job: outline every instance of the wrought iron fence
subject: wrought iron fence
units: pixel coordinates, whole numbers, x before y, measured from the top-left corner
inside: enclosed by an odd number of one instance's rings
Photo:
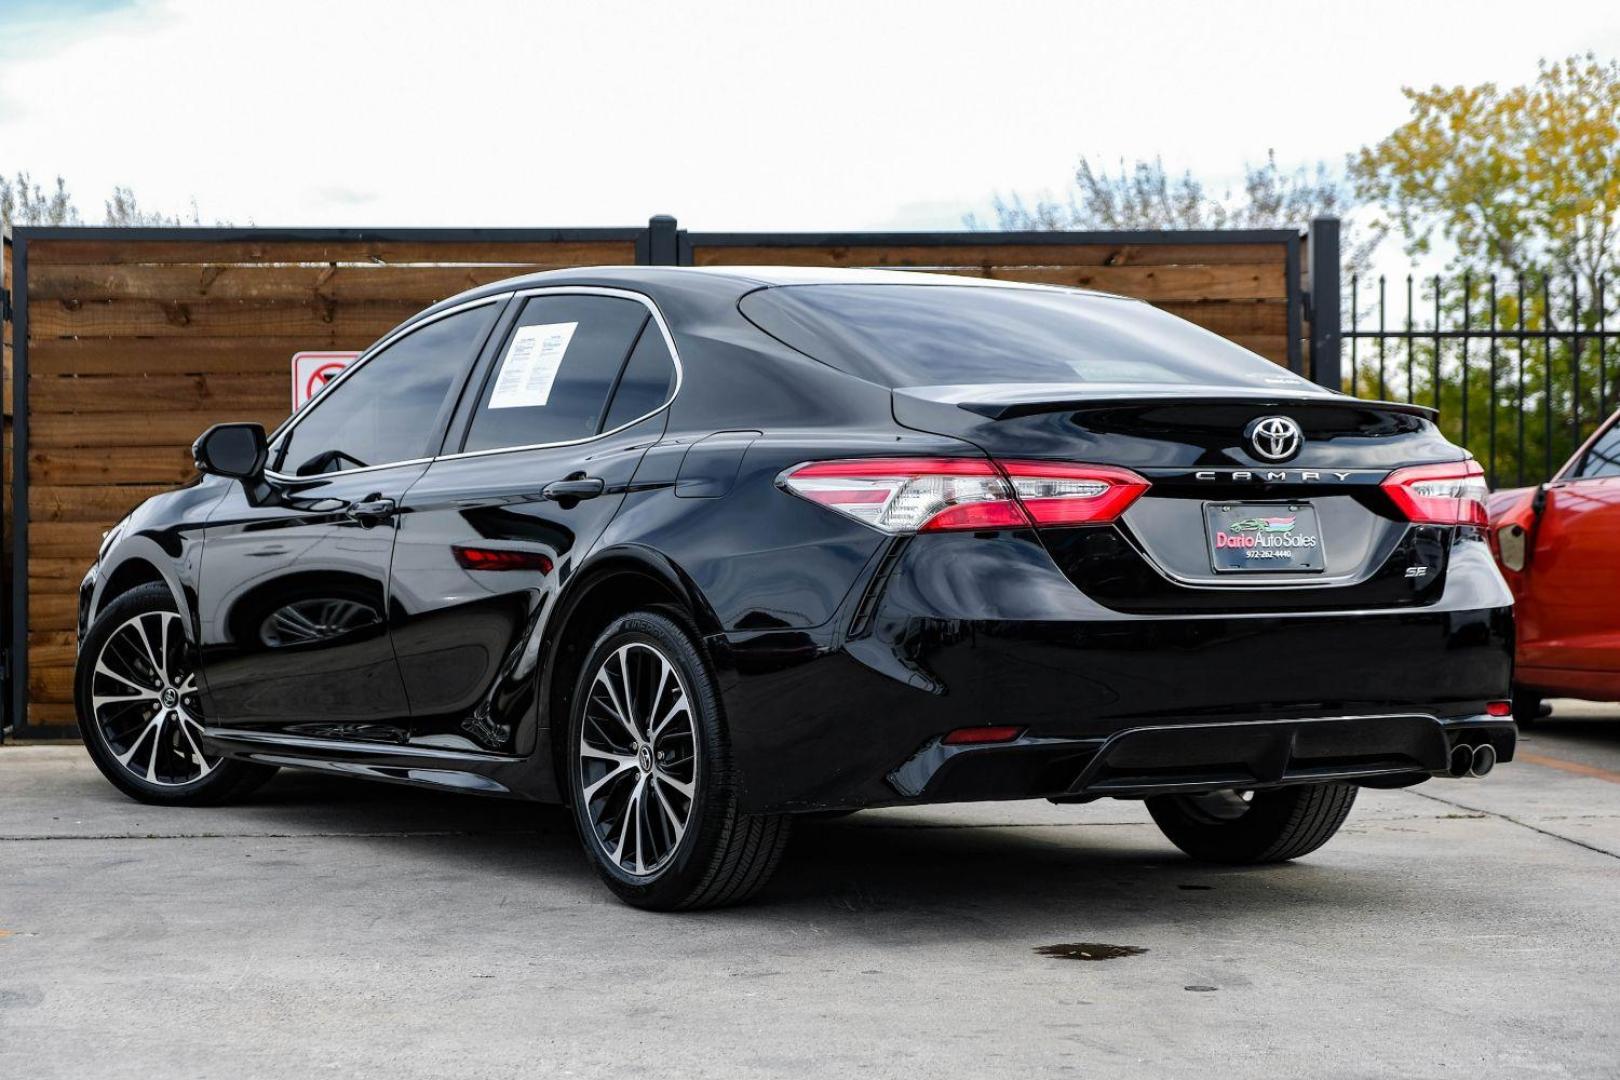
[[[1613,347],[1620,331],[1608,329],[1608,282],[1604,276],[1568,272],[1404,278],[1405,310],[1397,326],[1390,326],[1389,281],[1384,275],[1369,282],[1350,278],[1347,340],[1349,360],[1344,389],[1353,395],[1407,401],[1436,407],[1446,436],[1471,450],[1485,468],[1491,487],[1530,485],[1548,479],[1620,402],[1620,351]]]

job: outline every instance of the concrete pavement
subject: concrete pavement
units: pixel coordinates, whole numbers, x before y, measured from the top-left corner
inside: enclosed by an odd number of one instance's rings
[[[999,804],[873,812],[801,827],[783,870],[761,901],[745,908],[683,916],[645,914],[616,904],[588,870],[562,811],[285,772],[246,806],[168,811],[128,802],[103,781],[78,747],[0,747],[0,1077],[494,1077],[651,1075],[676,1077],[1235,1076],[1620,1076],[1620,709],[1565,704],[1520,744],[1530,758],[1476,782],[1433,782],[1405,792],[1363,792],[1346,830],[1323,850],[1294,864],[1248,871],[1197,866],[1162,839],[1138,804]],[[1037,948],[1081,942],[1147,950],[1103,962],[1043,957]]]

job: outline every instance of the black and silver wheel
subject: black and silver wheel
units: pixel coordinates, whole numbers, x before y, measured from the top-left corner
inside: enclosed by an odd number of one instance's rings
[[[166,587],[156,583],[135,589],[109,604],[86,635],[79,654],[74,693],[81,733],[94,762],[114,785],[139,800],[162,804],[206,804],[257,786],[276,770],[270,767],[226,760],[206,747],[192,650]]]
[[[576,822],[587,853],[605,882],[625,901],[642,907],[665,910],[718,906],[747,899],[763,886],[779,860],[789,830],[785,816],[741,814],[716,684],[694,638],[675,618],[651,610],[621,617],[605,629],[587,657],[573,696],[568,744],[570,793]]]
[[[1280,862],[1303,856],[1325,844],[1345,821],[1353,805],[1358,788],[1348,783],[1326,783],[1252,791],[1229,789],[1197,794],[1156,796],[1145,800],[1148,810],[1166,837],[1187,854],[1202,861],[1234,864]]]

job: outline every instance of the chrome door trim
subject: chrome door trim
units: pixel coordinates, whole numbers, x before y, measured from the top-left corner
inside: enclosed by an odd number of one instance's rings
[[[337,386],[382,350],[404,335],[441,318],[483,305],[512,299],[546,295],[601,295],[636,300],[647,308],[663,337],[676,371],[675,384],[665,401],[656,408],[612,429],[579,439],[505,447],[409,459],[376,465],[303,476],[290,475],[268,470],[265,475],[274,480],[292,483],[318,480],[403,466],[585,444],[614,435],[668,409],[677,398],[684,382],[684,368],[666,319],[654,301],[643,293],[621,288],[579,285],[556,285],[509,291],[467,302],[398,327],[367,350],[321,393]],[[288,418],[267,440],[272,445],[295,427],[301,411]]]

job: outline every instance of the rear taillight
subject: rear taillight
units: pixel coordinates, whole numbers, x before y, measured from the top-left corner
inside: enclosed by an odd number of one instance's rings
[[[1013,462],[1002,464],[1021,503],[1038,525],[1098,524],[1114,521],[1149,488],[1149,482],[1136,474],[1122,468],[1042,462]]]
[[[1393,472],[1381,483],[1381,487],[1406,517],[1414,523],[1485,526],[1488,522],[1486,503],[1488,491],[1481,466],[1472,460],[1459,462],[1401,468]]]
[[[785,489],[885,532],[894,533],[992,529],[1023,526],[1104,523],[1115,520],[1149,485],[1134,473],[1113,467],[1021,462],[999,465],[983,459],[933,458],[886,458],[815,462],[790,470],[780,478]]]

